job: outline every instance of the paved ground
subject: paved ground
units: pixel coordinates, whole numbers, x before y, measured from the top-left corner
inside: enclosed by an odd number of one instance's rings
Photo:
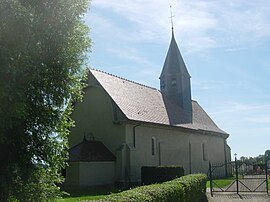
[[[214,193],[213,197],[212,198],[209,192],[207,194],[208,201],[211,202],[232,202],[230,201],[236,202],[240,202],[244,201],[251,202],[270,202],[270,196],[269,196],[265,193],[247,193],[238,195],[235,193]]]
[[[242,178],[240,176],[238,183],[238,190],[244,192],[266,192],[266,180],[264,175],[248,175]],[[223,191],[236,192],[237,190],[237,186],[236,181],[233,181],[227,188],[223,188],[222,187]],[[221,191],[221,189],[219,188],[212,188],[216,191]]]
[[[245,176],[244,178],[240,179],[238,184],[239,188],[239,194],[240,195],[236,194],[236,186],[237,186],[235,181],[230,185],[228,186],[227,191],[232,191],[230,192],[215,192],[213,193],[213,197],[211,197],[210,191],[211,190],[207,189],[207,197],[209,202],[226,202],[233,201],[235,202],[240,201],[238,202],[242,201],[257,202],[255,201],[264,202],[270,202],[270,197],[266,192],[265,176],[260,176],[256,175],[258,176]],[[255,191],[260,191],[263,193],[254,192]],[[216,188],[216,190],[221,191],[221,190]]]
[[[243,178],[239,178],[238,187],[239,187],[239,191],[250,192],[248,191],[252,192],[257,191],[266,192],[266,180],[264,175],[248,175]],[[236,181],[234,181],[229,187],[228,191],[236,191]]]

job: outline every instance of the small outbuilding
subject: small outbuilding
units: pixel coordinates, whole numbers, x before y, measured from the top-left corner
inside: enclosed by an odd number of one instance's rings
[[[107,148],[105,146],[102,142],[94,140],[88,140],[84,137],[83,141],[70,149],[69,154],[69,160],[68,162],[69,166],[66,171],[66,184],[72,186],[97,186],[101,185],[112,184],[116,180],[114,179],[115,173],[115,162],[116,158],[111,151]]]

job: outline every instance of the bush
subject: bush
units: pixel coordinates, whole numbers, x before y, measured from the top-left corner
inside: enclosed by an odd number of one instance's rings
[[[141,173],[142,183],[143,185],[147,185],[157,183],[168,181],[180,177],[184,175],[184,171],[183,167],[179,166],[167,166],[149,167],[145,166],[141,168]]]
[[[185,202],[193,202],[202,201],[205,199],[206,183],[207,179],[205,174],[191,174],[177,179],[159,184],[155,184],[144,186],[139,187],[126,191],[116,194],[107,196],[106,198],[96,201],[101,202],[135,202],[167,202],[165,201],[176,202],[182,201]]]
[[[187,175],[177,179],[174,180],[182,183],[185,187],[185,201],[202,201],[206,199],[205,196],[206,198],[205,192],[206,194],[206,187],[207,179],[206,175],[202,174],[190,174],[192,175]]]

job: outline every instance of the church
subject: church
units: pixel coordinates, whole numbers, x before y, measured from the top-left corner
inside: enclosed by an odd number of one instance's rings
[[[209,161],[213,163],[225,163],[231,160],[230,148],[227,143],[228,133],[219,128],[203,109],[197,101],[191,99],[191,91],[190,76],[180,52],[172,30],[172,37],[160,77],[160,90],[150,87],[98,70],[90,69],[82,103],[75,103],[72,117],[76,125],[71,131],[69,138],[70,149],[68,165],[66,176],[66,184],[76,186],[90,186],[107,185],[117,183],[141,183],[141,166],[155,166],[178,165],[183,166],[185,174],[194,173],[208,173]]]

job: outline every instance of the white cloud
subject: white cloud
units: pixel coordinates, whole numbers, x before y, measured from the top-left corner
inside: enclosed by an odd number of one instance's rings
[[[136,64],[140,64],[142,66],[149,66],[153,64],[149,61],[143,56],[138,53],[137,49],[132,48],[128,47],[121,47],[121,51],[120,49],[110,48],[106,50],[114,55],[119,58],[122,58],[138,63]]]
[[[222,110],[210,113],[213,115],[219,115],[229,113],[229,114],[234,113],[234,114],[239,113],[250,113],[254,114],[255,112],[259,114],[266,113],[270,112],[270,105],[268,104],[256,105],[252,104],[248,104],[233,102],[226,102],[228,103],[224,103],[223,106],[219,105],[220,108],[222,108]],[[239,116],[245,117],[246,116],[242,116],[243,114]]]
[[[236,152],[237,154],[246,155],[244,156],[250,155],[254,156],[264,152],[269,147],[269,143],[265,139],[267,140],[270,129],[270,116],[269,118],[270,110],[270,104],[259,104],[247,103],[243,102],[220,102],[215,106],[216,110],[211,109],[215,112],[209,114],[218,125],[223,129],[230,134],[228,141],[232,149],[232,154]]]
[[[192,86],[195,88],[193,89],[199,92],[203,91],[207,91],[212,90],[219,88],[220,88],[220,86],[224,85],[224,82],[223,82],[219,80],[192,80]]]
[[[266,114],[260,114],[256,116],[249,117],[248,120],[253,123],[258,124],[264,124],[268,126],[270,125],[270,117],[268,113]],[[269,130],[270,132],[270,128],[269,126]]]
[[[225,47],[231,51],[236,46],[241,49],[243,44],[257,42],[261,37],[270,37],[270,1],[246,1],[242,0],[236,1],[209,1],[187,0],[176,1],[158,0],[154,1],[150,0],[125,0],[121,1],[117,0],[93,0],[92,6],[97,8],[104,13],[109,12],[129,21],[136,28],[131,31],[126,29],[126,27],[113,27],[121,30],[123,36],[128,36],[127,38],[131,40],[142,41],[149,41],[153,40],[167,43],[170,34],[169,29],[170,25],[169,16],[170,14],[169,5],[173,4],[174,21],[177,38],[181,41],[185,49],[192,51],[199,51],[203,49],[219,47]],[[105,23],[98,26],[107,26]]]

